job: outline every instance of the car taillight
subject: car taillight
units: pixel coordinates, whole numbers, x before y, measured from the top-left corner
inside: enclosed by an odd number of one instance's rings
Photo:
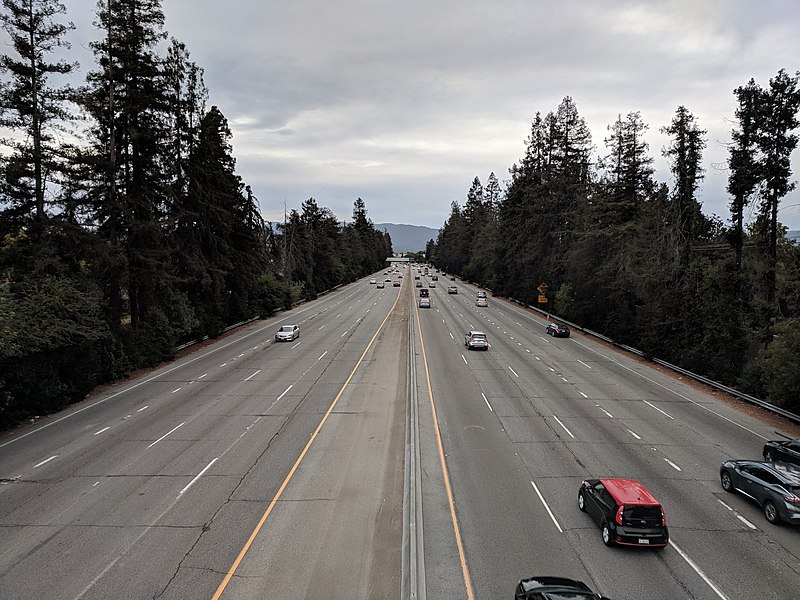
[[[800,497],[797,496],[792,494],[788,494],[783,496],[784,500],[790,503],[795,504],[800,504]]]
[[[623,513],[624,507],[620,506],[617,511],[615,520],[618,525],[622,525],[623,523]]]
[[[662,527],[665,527],[666,525],[666,519],[665,514],[663,508],[660,508],[661,514]]]

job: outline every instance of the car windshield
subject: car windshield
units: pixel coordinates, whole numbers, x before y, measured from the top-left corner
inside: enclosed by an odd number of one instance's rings
[[[472,339],[485,339],[486,336],[483,334],[472,334]]]
[[[282,326],[280,330],[282,332],[291,332],[293,329],[293,327],[291,326]]]

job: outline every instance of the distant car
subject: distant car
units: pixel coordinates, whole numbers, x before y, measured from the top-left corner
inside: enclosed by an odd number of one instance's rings
[[[438,281],[438,275],[433,275],[431,278],[432,281]]]
[[[419,308],[430,308],[431,304],[430,299],[426,297],[423,297],[419,299]]]
[[[480,298],[486,298],[487,296],[485,291],[480,290],[480,291],[477,292],[477,297]]]
[[[448,287],[448,294],[458,294],[458,290],[456,286],[451,285],[451,286]]]
[[[489,346],[488,340],[486,334],[480,331],[469,331],[465,336],[465,345],[469,350],[476,349],[488,350]]]
[[[436,288],[436,283],[435,281],[431,281],[429,285],[430,288]]]
[[[488,302],[486,298],[478,297],[476,300],[476,306],[481,307],[488,307]]]
[[[429,297],[429,290],[426,288],[421,288],[419,291],[419,296],[422,297]]]
[[[455,281],[456,279],[456,277],[455,276],[451,276],[450,279],[451,281]]]
[[[795,440],[777,441],[767,441],[763,448],[763,456],[765,461],[778,461],[791,463],[800,465],[800,438]]]
[[[420,279],[420,275],[418,274],[414,276],[415,281],[416,280],[419,280]]]
[[[422,288],[422,283],[421,281],[417,281],[415,284],[415,287],[418,288]]]
[[[392,280],[393,279],[389,276],[385,277],[384,281],[387,282],[391,282]]]
[[[379,282],[378,282],[376,286],[378,288],[385,288],[385,285],[383,281]]]
[[[611,600],[606,597],[595,593],[583,582],[566,578],[546,576],[537,576],[521,580],[516,587],[514,600]]]
[[[401,286],[401,282],[399,280],[395,280],[393,283],[393,287],[399,287]]]
[[[275,341],[292,341],[300,336],[300,331],[298,325],[283,325],[278,330],[275,335]]]
[[[560,323],[550,323],[546,329],[547,334],[552,335],[555,337],[563,337],[567,338],[570,336],[570,332],[569,328],[565,325]]]
[[[371,284],[376,284],[376,278],[371,278],[369,282]]]
[[[732,493],[737,491],[755,501],[761,508],[768,522],[775,524],[786,522],[800,524],[800,467],[790,463],[754,461],[750,460],[728,460],[723,463],[720,469],[720,480],[723,490]]]
[[[578,492],[578,506],[581,511],[589,514],[601,527],[602,539],[606,547],[615,545],[663,547],[669,544],[669,538],[665,514],[660,504],[640,482],[631,479],[610,478],[583,480]]]

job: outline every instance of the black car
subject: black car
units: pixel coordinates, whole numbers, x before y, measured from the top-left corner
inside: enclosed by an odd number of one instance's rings
[[[777,441],[767,441],[764,446],[763,451],[763,456],[765,461],[777,461],[793,463],[800,466],[800,439],[795,440]]]
[[[589,514],[601,527],[603,543],[608,547],[617,544],[629,546],[665,547],[669,542],[669,537],[665,514],[660,504],[641,483],[636,480],[617,478],[583,480],[578,493],[578,506],[581,511]]]
[[[595,593],[583,582],[566,578],[546,576],[538,576],[521,580],[518,584],[514,595],[515,600],[611,600],[606,597]]]
[[[554,323],[549,324],[546,329],[547,334],[553,335],[555,337],[564,337],[568,338],[570,336],[570,332],[569,328],[565,325],[561,323]]]
[[[800,467],[789,463],[742,460],[728,460],[723,463],[720,469],[720,479],[722,488],[727,492],[738,492],[755,501],[762,509],[767,520],[774,525],[781,522],[800,523]]]

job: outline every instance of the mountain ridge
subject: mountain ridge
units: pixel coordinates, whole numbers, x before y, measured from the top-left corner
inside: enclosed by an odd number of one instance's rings
[[[386,223],[373,223],[375,230],[388,232],[392,240],[392,248],[394,252],[417,252],[424,251],[427,243],[431,239],[436,240],[440,230],[424,226],[404,224]]]

